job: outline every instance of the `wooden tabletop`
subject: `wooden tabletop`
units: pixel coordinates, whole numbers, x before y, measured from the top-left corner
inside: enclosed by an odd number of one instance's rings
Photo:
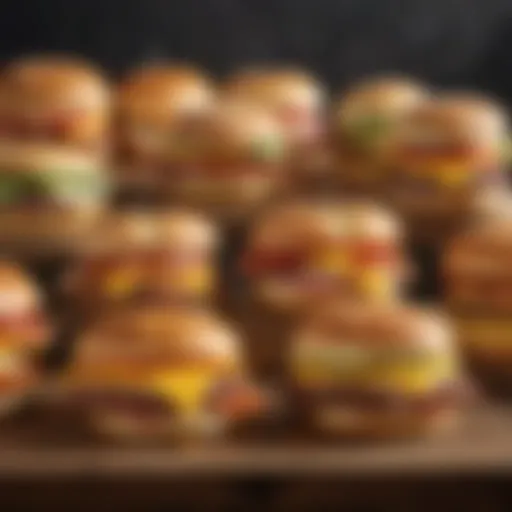
[[[292,440],[289,436],[279,440],[266,441],[255,439],[228,444],[204,447],[165,447],[117,446],[81,441],[51,442],[42,434],[37,422],[4,429],[0,436],[0,476],[54,477],[63,476],[93,476],[97,479],[114,475],[129,476],[205,475],[228,476],[285,476],[325,473],[340,475],[405,473],[409,474],[442,473],[469,474],[512,470],[512,407],[492,405],[484,407],[469,414],[458,432],[439,438],[397,444],[345,446],[310,440]],[[56,438],[62,435],[56,432]]]

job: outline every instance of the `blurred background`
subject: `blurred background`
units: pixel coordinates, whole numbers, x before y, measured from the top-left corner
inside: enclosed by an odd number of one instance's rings
[[[0,58],[4,60],[23,53],[45,51],[72,51],[96,60],[115,76],[134,64],[151,59],[167,58],[190,59],[221,75],[243,64],[264,61],[290,62],[305,66],[315,71],[335,89],[358,77],[383,71],[398,70],[442,86],[473,86],[512,100],[512,63],[509,58],[509,47],[512,40],[512,2],[505,0],[196,0],[179,1],[159,0],[93,0],[72,2],[64,0],[3,0],[0,21]]]

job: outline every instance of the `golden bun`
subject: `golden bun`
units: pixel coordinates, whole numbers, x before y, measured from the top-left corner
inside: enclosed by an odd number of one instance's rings
[[[357,116],[368,114],[401,115],[425,101],[429,94],[426,88],[421,84],[406,77],[386,76],[363,81],[356,84],[349,89],[340,97],[335,106],[335,117],[341,122],[349,121]]]
[[[241,368],[243,364],[238,335],[227,323],[210,312],[177,308],[130,308],[106,317],[97,322],[79,341],[73,364],[74,368],[94,368],[98,363],[113,362],[139,365],[150,364],[151,366],[180,367],[191,365],[225,368]]]
[[[479,276],[494,276],[498,275],[505,276],[512,274],[509,263],[509,259],[512,255],[512,218],[492,218],[485,222],[476,223],[471,227],[453,237],[446,246],[443,255],[443,270],[446,277],[465,276],[470,279]]]
[[[241,98],[259,103],[272,108],[279,108],[285,106],[303,106],[309,108],[321,108],[326,99],[326,93],[319,81],[314,77],[303,71],[298,69],[262,67],[254,67],[236,73],[225,83],[224,92],[227,96]]]
[[[416,135],[416,130],[420,130],[419,138],[424,130],[435,132],[448,136],[475,142],[502,140],[508,131],[508,121],[505,110],[498,102],[484,96],[468,93],[451,93],[438,96],[420,105],[416,109],[412,110],[404,120],[402,132],[406,139],[411,134]]]
[[[133,118],[144,117],[165,118],[173,117],[177,114],[197,111],[208,107],[212,104],[214,96],[214,89],[210,79],[195,68],[183,65],[148,65],[135,70],[126,76],[119,88],[117,94],[117,106],[121,113]]]
[[[388,412],[375,412],[361,411],[356,409],[334,408],[317,412],[312,420],[313,426],[325,435],[357,440],[380,439],[384,440],[401,439],[436,436],[451,432],[461,421],[461,412],[453,406],[439,409],[431,412],[427,415],[407,411],[398,414],[394,411]]]
[[[76,58],[63,56],[34,56],[17,59],[8,65],[4,70],[3,79],[11,99],[19,106],[25,109],[29,109],[34,106],[38,108],[44,107],[53,108],[67,107],[76,108],[107,109],[109,104],[109,88],[101,73],[88,63]]]
[[[339,345],[357,343],[368,349],[395,348],[404,348],[423,349],[434,352],[451,352],[454,348],[454,333],[450,322],[440,311],[394,303],[363,302],[350,300],[338,299],[320,305],[304,323],[298,336],[307,336],[308,342],[329,343]]]
[[[255,224],[249,242],[251,246],[286,246],[287,242],[293,243],[298,239],[309,240],[313,243],[333,237],[343,236],[395,240],[401,238],[403,233],[403,228],[398,218],[384,208],[370,202],[355,201],[342,203],[297,200],[287,202],[267,211]]]
[[[100,205],[91,205],[75,209],[68,209],[64,211],[42,209],[36,212],[28,210],[24,211],[4,211],[0,216],[0,241],[8,254],[32,257],[79,253],[87,249],[103,210]]]
[[[219,237],[215,225],[205,216],[198,212],[185,209],[170,209],[166,211],[154,212],[141,211],[121,212],[109,212],[101,220],[101,224],[97,228],[89,245],[91,251],[119,251],[123,252],[131,248],[178,247],[184,246],[207,250],[212,250],[217,246]]]
[[[80,172],[103,172],[105,164],[104,159],[99,155],[81,149],[68,146],[55,147],[55,145],[47,144],[39,142],[17,142],[10,140],[0,142],[0,167],[3,172],[31,172],[35,173],[49,171],[57,171],[61,170],[69,173]]]

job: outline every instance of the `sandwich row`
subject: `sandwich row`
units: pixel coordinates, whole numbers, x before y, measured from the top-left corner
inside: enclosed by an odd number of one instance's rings
[[[222,219],[243,220],[273,198],[319,188],[325,192],[369,196],[385,202],[402,214],[414,236],[449,234],[479,213],[482,199],[503,188],[508,157],[508,121],[499,104],[475,94],[435,92],[404,78],[379,78],[353,86],[336,101],[328,102],[327,93],[319,82],[302,72],[281,68],[258,68],[239,72],[218,87],[197,69],[181,65],[163,64],[143,67],[128,75],[117,87],[110,87],[100,73],[86,63],[60,56],[19,59],[4,68],[0,82],[0,239],[6,242],[53,244],[80,240],[91,221],[110,200],[141,201],[151,204],[171,203],[195,207]]]
[[[0,338],[2,342],[0,378],[6,410],[29,392],[43,390],[41,398],[85,417],[95,429],[107,434],[149,437],[196,432],[218,432],[231,425],[277,413],[283,406],[296,413],[297,420],[338,435],[407,436],[449,424],[468,399],[467,362],[476,375],[508,387],[512,384],[511,302],[508,255],[512,248],[512,221],[505,219],[487,221],[454,238],[443,254],[445,316],[435,310],[407,304],[402,298],[410,267],[400,243],[400,227],[393,218],[371,205],[297,202],[281,205],[252,227],[239,270],[249,278],[250,292],[269,309],[292,316],[292,328],[271,347],[271,358],[284,360],[283,376],[285,402],[279,402],[253,379],[252,373],[269,374],[251,358],[244,323],[239,331],[215,314],[210,300],[215,291],[227,292],[215,286],[215,249],[218,242],[213,226],[195,213],[117,215],[65,277],[61,286],[67,312],[74,314],[76,343],[68,363],[49,385],[36,362],[58,331],[43,312],[43,299],[32,281],[18,268],[6,263],[0,267]]]

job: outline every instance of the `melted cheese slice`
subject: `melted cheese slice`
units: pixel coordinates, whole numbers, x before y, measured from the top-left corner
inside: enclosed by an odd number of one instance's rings
[[[315,387],[334,386],[381,387],[407,393],[413,393],[424,392],[436,387],[439,383],[451,378],[456,375],[457,367],[453,358],[445,355],[426,354],[422,357],[417,356],[408,360],[406,356],[392,360],[381,359],[369,350],[345,350],[350,347],[328,346],[317,345],[303,350],[298,350],[292,359],[292,374],[301,385]]]
[[[393,297],[394,293],[394,281],[387,271],[381,269],[364,269],[358,281],[360,291],[364,297],[387,300]]]
[[[328,373],[319,368],[303,366],[295,375],[296,380],[302,385],[315,387],[332,386],[349,386],[374,387],[394,390],[398,392],[411,394],[425,392],[435,388],[442,382],[449,379],[453,376],[452,366],[446,361],[440,361],[435,364],[431,364],[422,368],[411,367],[406,364],[368,370],[362,369],[358,372],[350,372]]]
[[[208,394],[213,388],[218,379],[217,375],[202,369],[197,369],[193,370],[182,370],[164,373],[153,378],[150,386],[152,390],[156,391],[171,401],[185,415],[197,413],[201,408],[207,398]]]
[[[220,370],[210,370],[206,368],[176,368],[166,371],[151,372],[150,370],[134,371],[126,367],[120,367],[102,368],[97,370],[87,369],[69,372],[64,378],[67,385],[71,388],[114,388],[153,393],[162,397],[185,415],[200,411],[202,405],[206,399],[208,394],[221,377]]]

